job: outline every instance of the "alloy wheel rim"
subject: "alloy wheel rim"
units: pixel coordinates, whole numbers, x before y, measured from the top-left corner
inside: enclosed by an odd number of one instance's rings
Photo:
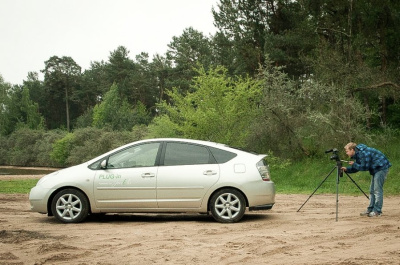
[[[239,213],[241,209],[241,204],[239,198],[235,195],[231,193],[225,193],[220,195],[217,199],[215,203],[215,209],[218,215],[219,216],[224,219],[232,219],[236,217]]]
[[[71,220],[77,217],[80,213],[82,209],[82,204],[80,200],[76,195],[72,194],[65,194],[58,199],[56,205],[56,210],[58,215],[62,218],[67,220]]]

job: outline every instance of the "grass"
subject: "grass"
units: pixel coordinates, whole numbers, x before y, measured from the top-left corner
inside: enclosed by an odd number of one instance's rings
[[[294,162],[281,168],[275,165],[276,161],[271,161],[271,173],[272,179],[275,183],[277,193],[286,194],[310,194],[316,189],[316,194],[327,193],[336,193],[336,162],[330,159],[330,154],[321,158],[305,159],[299,162]],[[400,138],[392,137],[387,145],[376,146],[377,149],[384,151],[392,164],[386,181],[384,187],[384,195],[400,195],[400,185],[398,184],[400,179]],[[29,193],[30,189],[36,185],[38,179],[22,179],[20,180],[0,180],[0,193]],[[339,181],[339,193],[349,195],[363,195],[356,185],[345,174]],[[368,172],[359,172],[354,174],[349,175],[368,196],[371,177]],[[340,158],[347,159],[343,153],[340,153]],[[332,169],[334,170],[327,178],[327,176]]]
[[[34,187],[38,181],[38,179],[22,179],[18,180],[0,180],[0,193],[9,193],[7,194],[15,193],[26,194],[30,192],[30,189]]]
[[[277,193],[290,194],[310,194],[317,189],[316,194],[329,193],[336,193],[336,183],[337,175],[336,164],[333,160],[332,163],[313,160],[294,164],[283,169],[278,169],[272,172],[272,178],[276,185],[276,189]],[[339,180],[339,193],[350,195],[363,195],[362,190],[368,195],[371,178],[368,172],[359,172],[354,174],[349,174],[350,178],[345,173]],[[384,186],[385,195],[396,195],[400,194],[400,187],[395,179],[399,179],[398,166],[396,171],[393,165],[390,170]],[[332,169],[334,169],[330,175],[328,176]],[[351,181],[352,178],[356,184]],[[324,163],[327,165],[320,165]],[[357,186],[358,185],[362,191]]]
[[[337,176],[336,165],[336,161],[330,159],[330,155],[322,158],[306,159],[300,162],[293,163],[281,169],[276,167],[274,170],[274,165],[271,165],[272,180],[275,181],[277,193],[290,194],[311,194],[322,182],[322,185],[317,189],[316,194],[327,193],[336,193],[336,180]],[[384,150],[392,165],[389,171],[384,187],[384,195],[400,195],[400,185],[398,184],[400,179],[400,146],[398,140],[389,145],[380,148],[378,145],[377,149]],[[339,191],[341,194],[354,195],[364,195],[345,173],[342,178],[339,178]],[[362,171],[349,175],[366,194],[369,195],[369,187],[371,179],[369,172]],[[340,154],[340,159],[348,159],[344,154]],[[324,182],[324,179],[334,167],[334,170]],[[344,162],[343,166],[348,166]]]
[[[282,169],[275,169],[272,166],[272,178],[275,183],[277,193],[286,194],[310,194],[317,189],[316,194],[331,193],[336,193],[336,182],[337,174],[335,161],[314,159],[295,163]],[[39,179],[21,179],[19,180],[0,180],[0,193],[18,193],[25,194],[29,193],[31,188],[35,186]],[[390,170],[384,187],[385,195],[400,195],[400,185],[398,185],[398,179],[400,179],[399,166],[400,163],[394,162]],[[349,195],[363,195],[357,186],[345,175],[339,179],[339,193]],[[371,177],[368,172],[360,172],[349,175],[368,196]],[[328,174],[333,168],[334,170],[328,177]]]

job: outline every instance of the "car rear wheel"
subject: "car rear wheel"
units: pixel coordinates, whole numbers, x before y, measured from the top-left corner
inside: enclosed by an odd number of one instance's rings
[[[210,203],[210,209],[213,217],[216,221],[224,223],[229,223],[238,222],[243,216],[245,212],[246,206],[245,199],[243,195],[239,191],[232,189],[223,189],[214,194],[211,198]]]
[[[89,208],[89,204],[87,199],[85,195],[81,192],[77,190],[73,189],[66,189],[57,193],[53,198],[51,206],[52,212],[55,217],[62,222],[67,223],[77,223],[83,221],[88,216]]]

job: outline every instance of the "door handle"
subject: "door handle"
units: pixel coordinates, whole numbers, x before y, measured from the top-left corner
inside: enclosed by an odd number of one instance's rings
[[[144,173],[140,176],[143,178],[151,178],[155,177],[155,174],[153,173]]]
[[[215,175],[218,173],[216,171],[212,170],[207,170],[203,172],[203,175],[212,176],[210,175]]]

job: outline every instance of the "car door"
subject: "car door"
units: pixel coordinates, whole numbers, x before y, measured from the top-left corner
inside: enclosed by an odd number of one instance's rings
[[[158,168],[156,165],[157,157],[159,152],[160,142],[152,142],[132,146],[111,155],[106,159],[107,163],[103,163],[103,169],[97,171],[94,183],[94,190],[96,205],[99,208],[120,210],[132,208],[138,209],[157,208],[156,195],[156,181]]]
[[[162,163],[159,168],[157,179],[157,197],[158,207],[166,209],[195,208],[199,208],[206,192],[218,181],[219,175],[219,167],[211,155],[207,147],[183,142],[166,142],[162,157]]]

